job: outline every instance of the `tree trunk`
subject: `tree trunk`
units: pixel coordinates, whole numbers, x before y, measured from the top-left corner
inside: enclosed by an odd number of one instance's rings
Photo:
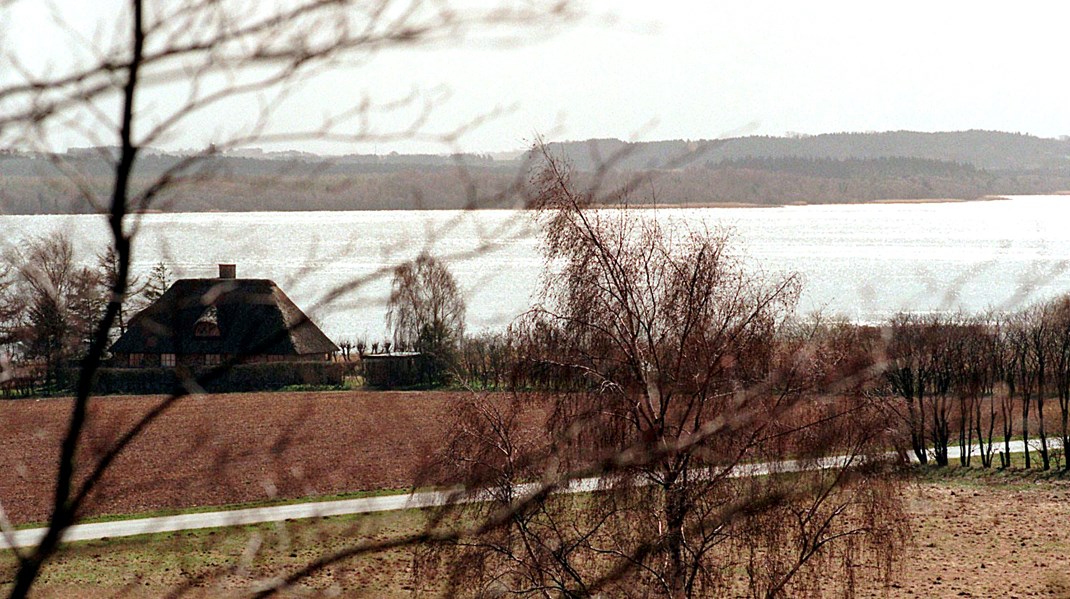
[[[920,464],[924,465],[928,463],[928,458],[926,450],[926,445],[924,421],[924,410],[920,393],[917,399],[917,407],[915,406],[913,397],[907,398],[908,417],[910,432],[912,449]]]
[[[1041,456],[1043,470],[1050,470],[1050,457],[1045,427],[1044,410],[1044,405],[1043,392],[1037,397],[1038,427],[1038,434],[1041,444],[1040,452]]]
[[[665,544],[668,563],[666,572],[670,595],[674,599],[685,599],[687,595],[686,589],[687,571],[684,555],[684,524],[687,511],[687,500],[686,493],[674,482],[668,482],[664,488],[664,514],[666,535]]]
[[[1007,468],[1009,465],[1009,445],[1011,437],[1013,434],[1013,406],[1010,398],[1005,397],[1001,399],[1001,410],[1004,446],[1004,451],[1000,452],[1000,460],[1001,468]]]
[[[1031,398],[1027,393],[1023,393],[1022,399],[1023,403],[1022,416],[1023,417],[1022,428],[1023,441],[1025,456],[1025,469],[1031,468],[1031,456],[1029,446],[1029,418]],[[1009,447],[1008,449],[1008,460],[1009,458]]]
[[[1067,429],[1070,424],[1070,389],[1060,389],[1060,400],[1061,434],[1061,447],[1064,463],[1064,470],[1070,470],[1070,455],[1066,453],[1070,447],[1070,430]]]
[[[1050,457],[1048,448],[1044,414],[1045,374],[1045,361],[1041,360],[1038,367],[1037,382],[1037,402],[1038,424],[1038,434],[1041,444],[1040,450],[1043,470],[1050,470]]]
[[[973,423],[973,419],[974,413],[973,404],[968,404],[966,398],[962,395],[959,396],[959,428],[960,466],[968,468],[971,464],[972,453]],[[983,451],[983,444],[980,449]]]
[[[931,435],[934,447],[934,456],[937,466],[941,467],[945,467],[949,465],[948,454],[948,447],[950,439],[950,435],[948,419],[947,400],[946,396],[941,395],[937,396],[933,395],[931,403],[933,412],[932,433]]]

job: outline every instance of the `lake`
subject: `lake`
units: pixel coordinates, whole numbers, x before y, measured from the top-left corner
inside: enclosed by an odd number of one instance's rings
[[[856,321],[876,322],[900,310],[920,312],[960,310],[1011,309],[1070,290],[1070,196],[1020,196],[1005,200],[966,202],[795,206],[772,208],[702,208],[643,210],[644,217],[662,218],[696,227],[728,227],[735,245],[755,270],[772,276],[795,271],[805,280],[800,310],[841,314]],[[178,277],[215,277],[218,263],[237,263],[238,277],[271,278],[334,339],[384,338],[390,267],[425,250],[447,259],[468,300],[468,325],[471,330],[501,328],[532,305],[542,282],[543,262],[538,250],[538,232],[528,213],[503,209],[471,212],[447,211],[197,213],[143,215],[138,218],[133,265],[134,274],[145,276],[154,264],[163,260]],[[0,244],[10,244],[27,236],[66,231],[88,264],[108,239],[104,217],[81,215],[0,216]]]

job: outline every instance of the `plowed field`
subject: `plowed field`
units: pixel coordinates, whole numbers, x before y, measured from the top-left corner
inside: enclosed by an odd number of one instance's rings
[[[312,392],[200,396],[183,399],[167,412],[117,460],[87,510],[88,514],[123,513],[409,486],[414,470],[446,431],[465,394],[437,392]],[[1027,476],[1017,481],[924,480],[907,487],[905,498],[915,537],[890,590],[875,589],[863,582],[861,596],[922,597],[1070,597],[1070,570],[1064,557],[1070,552],[1070,538],[1065,523],[1070,503],[1070,484],[1062,480],[1036,481]],[[158,596],[176,585],[231,567],[246,549],[249,531],[234,530],[234,548],[215,538],[216,533],[178,533],[170,540],[103,541],[83,544],[58,560],[41,587],[44,596],[99,596],[119,591],[135,596]],[[69,415],[70,399],[0,402],[0,502],[15,523],[45,520],[60,439]],[[364,559],[320,575],[309,583],[364,596],[408,596],[408,553],[399,552]],[[83,463],[92,462],[93,452],[161,401],[162,397],[111,397],[94,400]],[[377,534],[403,534],[415,525],[397,513],[366,518]],[[309,559],[324,548],[322,538],[306,548],[280,550],[269,566],[285,570],[290,561]],[[247,588],[256,581],[230,576],[203,597]],[[113,574],[100,574],[105,557],[116,564]],[[160,564],[173,553],[182,568]]]
[[[441,392],[342,392],[321,392],[226,394],[182,398],[152,425],[116,461],[82,515],[143,512],[151,510],[232,503],[378,489],[405,488],[412,484],[414,470],[443,434],[464,394]],[[9,518],[16,523],[46,520],[61,438],[69,417],[71,399],[0,401],[0,500]],[[86,450],[80,458],[83,476],[97,452],[165,398],[161,397],[119,396],[92,400]]]

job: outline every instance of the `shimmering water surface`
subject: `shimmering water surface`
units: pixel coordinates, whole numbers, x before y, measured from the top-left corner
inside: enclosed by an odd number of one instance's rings
[[[916,204],[818,205],[755,209],[745,208],[670,209],[643,213],[694,227],[730,227],[735,245],[755,269],[770,274],[798,272],[805,282],[800,310],[820,309],[863,321],[877,321],[899,310],[917,311],[1007,309],[1070,290],[1070,196],[1021,196],[1009,200]],[[530,307],[540,289],[543,265],[538,249],[538,232],[528,213],[513,211],[397,211],[391,212],[188,213],[143,215],[130,223],[138,226],[133,267],[144,277],[156,262],[166,262],[178,277],[215,277],[218,263],[237,263],[239,277],[271,278],[333,338],[382,337],[390,268],[424,249],[446,258],[466,293],[470,329],[499,328]],[[83,261],[90,262],[109,237],[102,216],[0,216],[0,245],[58,230],[66,232],[79,248]]]

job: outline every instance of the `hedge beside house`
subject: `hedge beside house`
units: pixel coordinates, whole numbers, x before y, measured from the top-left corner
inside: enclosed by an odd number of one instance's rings
[[[367,385],[374,388],[385,389],[413,388],[418,387],[431,386],[434,381],[430,375],[430,362],[424,354],[405,352],[403,353],[366,355],[361,358],[364,378]]]
[[[210,380],[204,380],[210,376],[213,369],[208,367],[195,367],[185,372],[194,379],[205,381],[199,384],[206,391],[214,393],[275,390],[294,385],[339,386],[343,382],[344,364],[329,362],[276,362],[260,364],[241,364],[232,366],[217,374]],[[94,394],[151,394],[172,393],[182,388],[178,370],[171,368],[102,368],[97,373],[94,383]]]

